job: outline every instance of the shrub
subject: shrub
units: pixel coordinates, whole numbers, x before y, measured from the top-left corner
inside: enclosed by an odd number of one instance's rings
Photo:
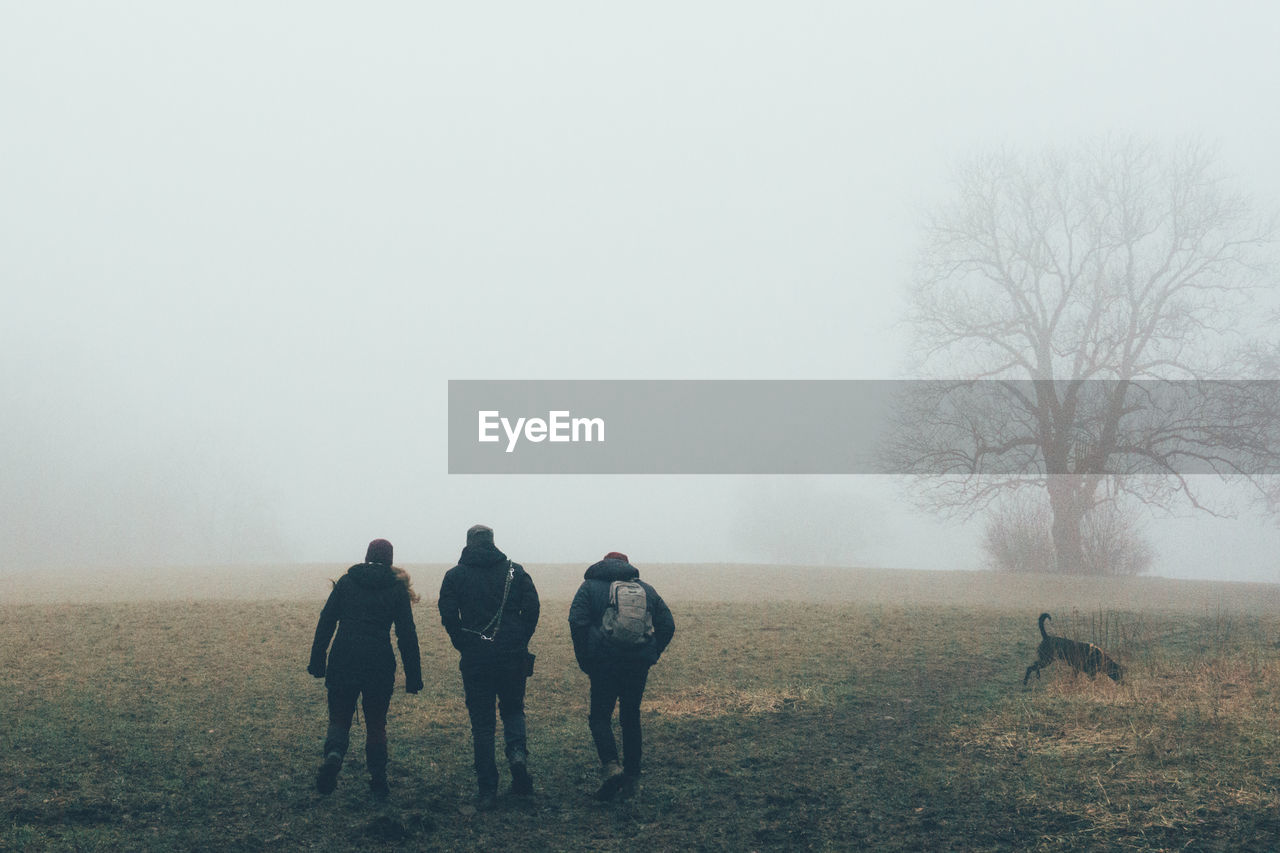
[[[1055,551],[1052,536],[1052,515],[1044,493],[1028,494],[1025,489],[1015,493],[995,506],[988,516],[982,543],[991,567],[996,571],[1021,573],[1052,572],[1056,568]],[[1097,575],[1132,576],[1148,571],[1153,561],[1153,549],[1144,534],[1143,525],[1135,508],[1106,500],[1090,509],[1081,523],[1081,542],[1084,552],[1084,573]]]
[[[1047,502],[1042,496],[1030,497],[1023,490],[1014,493],[993,508],[988,517],[982,544],[989,558],[991,567],[997,571],[1025,573],[1054,571],[1055,565],[1055,553],[1051,532],[1051,515]]]
[[[1081,526],[1081,536],[1087,573],[1098,575],[1133,576],[1149,571],[1153,560],[1153,550],[1144,533],[1144,526],[1133,507],[1109,501],[1095,506],[1086,516]]]

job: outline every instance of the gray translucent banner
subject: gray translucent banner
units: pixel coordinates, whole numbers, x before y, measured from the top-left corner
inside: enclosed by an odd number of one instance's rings
[[[449,472],[453,474],[803,474],[1030,475],[1088,473],[1124,474],[1280,474],[1280,382],[1229,382],[999,381],[775,380],[455,380],[449,382]]]

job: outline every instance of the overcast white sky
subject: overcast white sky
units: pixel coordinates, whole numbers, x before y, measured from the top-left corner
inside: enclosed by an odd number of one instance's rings
[[[1280,206],[1280,118],[1274,106],[1280,14],[1272,4],[1131,3],[825,4],[441,4],[225,3],[202,6],[155,2],[8,4],[0,14],[0,382],[4,441],[0,456],[0,566],[359,559],[369,538],[390,537],[404,562],[453,560],[467,525],[484,520],[515,559],[588,562],[615,548],[643,562],[799,559],[932,568],[977,568],[974,532],[911,513],[897,490],[877,478],[623,477],[448,477],[444,426],[449,378],[900,378],[910,341],[900,322],[920,211],[945,195],[948,164],[998,145],[1029,148],[1112,133],[1171,140],[1192,134],[1218,146],[1221,165],[1269,207]],[[1274,524],[1257,519],[1220,523],[1159,522],[1160,574],[1280,581]]]

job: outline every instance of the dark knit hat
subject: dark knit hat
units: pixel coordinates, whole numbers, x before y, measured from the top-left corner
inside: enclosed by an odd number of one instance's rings
[[[384,539],[375,539],[369,543],[365,559],[365,563],[378,563],[390,566],[393,561],[393,547],[391,543]]]
[[[481,524],[476,524],[467,530],[466,543],[469,546],[487,545],[492,546],[494,543],[494,533],[491,527]]]
[[[612,551],[605,555],[604,560],[616,560],[629,563],[628,556],[620,552]]]

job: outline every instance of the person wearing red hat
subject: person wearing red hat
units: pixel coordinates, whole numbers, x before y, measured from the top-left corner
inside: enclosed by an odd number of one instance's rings
[[[590,706],[588,723],[601,765],[602,782],[596,793],[597,799],[610,800],[620,791],[628,797],[637,791],[641,768],[642,743],[639,710],[650,667],[656,663],[672,639],[676,627],[670,609],[652,586],[639,579],[639,572],[622,552],[611,552],[588,568],[570,607],[569,618],[571,636],[578,665],[590,680]],[[621,767],[611,724],[616,703],[622,736],[623,758]]]
[[[386,723],[395,681],[396,663],[388,635],[393,624],[405,672],[405,691],[413,695],[423,689],[419,646],[411,607],[419,598],[406,571],[392,565],[393,547],[386,539],[375,539],[369,544],[364,562],[351,567],[334,585],[317,624],[307,672],[318,678],[324,677],[328,693],[328,728],[323,748],[323,761],[317,773],[316,788],[322,795],[333,792],[349,743],[350,728],[357,700],[362,698],[366,729],[366,757],[372,794],[380,800],[388,796],[387,768],[388,758]],[[326,661],[326,649],[337,631]]]

